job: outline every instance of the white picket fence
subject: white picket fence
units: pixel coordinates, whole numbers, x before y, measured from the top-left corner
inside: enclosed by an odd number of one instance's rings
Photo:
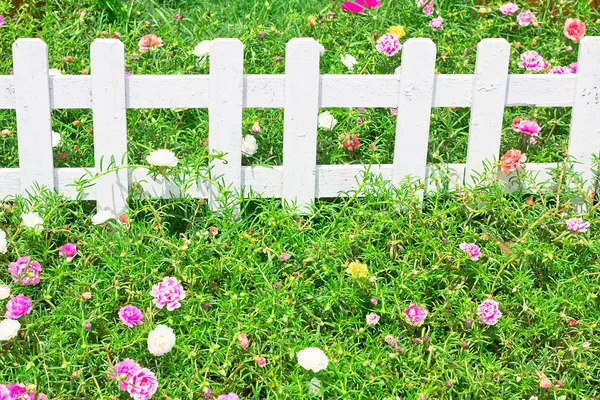
[[[72,109],[89,108],[93,110],[95,172],[99,171],[101,159],[127,163],[126,108],[209,108],[209,148],[226,154],[226,161],[216,159],[212,164],[212,176],[222,177],[224,184],[237,193],[253,192],[280,198],[304,207],[316,198],[336,196],[339,192],[355,189],[365,165],[316,165],[318,108],[383,107],[398,108],[393,164],[372,166],[371,171],[396,184],[409,175],[424,180],[430,190],[435,190],[435,169],[426,165],[431,107],[472,107],[466,164],[449,164],[455,186],[468,183],[473,173],[482,170],[484,162],[498,158],[505,106],[573,107],[568,154],[579,162],[575,167],[588,182],[592,179],[592,155],[600,152],[600,37],[586,37],[580,42],[577,75],[508,74],[510,47],[505,39],[485,39],[478,44],[475,75],[435,75],[436,46],[430,39],[409,39],[403,47],[401,72],[396,75],[321,75],[319,70],[320,46],[312,39],[293,39],[287,45],[285,75],[243,75],[243,45],[238,39],[216,39],[210,47],[210,75],[125,75],[124,46],[119,40],[98,38],[91,46],[91,76],[48,76],[47,44],[38,39],[19,39],[13,44],[14,76],[0,76],[0,109],[16,109],[20,168],[0,170],[0,199],[10,195],[24,194],[35,183],[54,189],[70,198],[77,196],[73,180],[87,174],[83,168],[54,168],[51,140],[51,109]],[[242,108],[284,108],[283,165],[272,167],[242,167],[241,162]],[[100,177],[94,186],[84,189],[83,198],[97,201],[98,207],[119,214],[125,209],[128,189],[133,182],[139,182],[148,196],[162,198],[180,194],[174,185],[164,180],[152,180],[143,169],[121,170]],[[214,209],[219,206],[215,186],[201,181],[186,192],[192,197],[207,198]],[[539,172],[539,179],[546,179],[553,164],[528,164],[525,169]]]

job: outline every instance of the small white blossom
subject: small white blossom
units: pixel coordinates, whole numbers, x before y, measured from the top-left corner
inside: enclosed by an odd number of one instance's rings
[[[92,223],[95,225],[99,225],[104,223],[111,219],[115,218],[114,214],[111,211],[107,210],[99,210],[92,218]]]
[[[148,338],[148,349],[150,353],[156,356],[161,356],[170,352],[176,343],[176,339],[173,331],[170,327],[161,324],[149,333]]]
[[[55,148],[60,145],[61,141],[61,136],[58,132],[52,131],[52,140],[51,138],[52,147]]]
[[[11,292],[11,290],[9,286],[4,284],[0,284],[0,300],[3,300],[9,297]]]
[[[5,319],[0,322],[0,341],[7,341],[15,337],[21,327],[19,321],[11,319]]]
[[[348,54],[341,56],[341,62],[347,67],[349,71],[353,71],[354,70],[354,66],[359,62],[356,59],[356,58],[349,54]]]
[[[205,57],[209,56],[210,51],[210,47],[212,42],[211,40],[205,40],[196,45],[192,53],[202,60],[206,58]]]
[[[318,116],[318,126],[325,130],[332,130],[335,126],[337,123],[337,121],[329,111],[321,112]]]
[[[298,364],[302,367],[307,370],[311,370],[316,373],[327,368],[328,364],[328,358],[322,350],[318,348],[309,347],[302,350],[297,353]]]
[[[150,153],[146,158],[147,163],[152,166],[159,167],[175,167],[178,163],[178,159],[172,151],[165,149],[160,149],[162,150],[157,150]]]
[[[256,140],[254,136],[252,135],[245,135],[242,140],[242,153],[247,156],[252,156],[256,153],[258,149],[258,145]]]
[[[2,230],[0,228],[0,253],[2,254],[6,254],[7,250],[7,247],[8,243],[6,237],[6,233]]]
[[[28,228],[34,229],[37,232],[41,232],[43,229],[43,220],[39,215],[37,212],[33,212],[29,213],[26,213],[22,214],[22,225]]]

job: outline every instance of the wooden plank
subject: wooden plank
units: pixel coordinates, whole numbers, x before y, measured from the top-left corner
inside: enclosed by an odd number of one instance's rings
[[[410,176],[425,182],[430,120],[433,93],[436,46],[430,39],[420,38],[422,39],[409,39],[404,45],[402,57],[402,66],[400,74],[397,121],[393,165],[394,165],[391,183],[396,186],[400,185],[402,180]]]
[[[126,86],[128,95],[127,100],[127,108],[206,108],[209,104],[209,98],[210,76],[206,75],[144,75],[140,76],[136,75],[132,75],[126,79]]]
[[[297,38],[288,42],[286,49],[286,68],[283,149],[283,203],[289,205],[295,204],[301,212],[309,212],[315,197],[315,181],[319,84],[320,45],[313,38]]]
[[[13,44],[14,82],[18,144],[21,194],[28,192],[36,185],[54,189],[53,160],[53,153],[51,141],[52,130],[50,108],[50,100],[48,76],[48,55],[47,46],[41,39],[19,39]]]
[[[212,153],[217,152],[225,155],[223,160],[215,159],[210,162],[210,173],[213,180],[218,183],[210,188],[209,205],[213,211],[221,208],[220,192],[222,187],[236,195],[241,192],[241,169],[242,155],[241,151],[242,131],[243,77],[243,45],[238,39],[216,39],[211,43],[210,52],[210,88],[209,111],[209,147]]]
[[[94,148],[95,168],[99,173],[122,166],[127,164],[127,137],[125,89],[125,73],[124,50],[123,44],[118,39],[96,39],[91,46],[91,56],[92,104],[94,131]],[[127,204],[127,197],[129,184],[127,169],[122,169],[102,176],[95,180],[96,198],[98,209],[111,211],[116,218],[125,211]]]
[[[498,159],[503,125],[504,107],[507,92],[508,66],[510,54],[510,44],[504,39],[483,39],[477,46],[475,77],[472,92],[472,100],[465,180],[469,184],[478,181],[473,175],[484,173],[486,165],[491,168]]]

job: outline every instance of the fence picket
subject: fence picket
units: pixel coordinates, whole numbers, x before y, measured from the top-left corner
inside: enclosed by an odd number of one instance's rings
[[[464,179],[466,183],[476,182],[474,174],[484,172],[485,162],[491,163],[497,160],[499,156],[505,103],[507,94],[508,74],[508,68],[510,53],[510,44],[504,39],[483,39],[477,46],[476,64],[473,87],[467,157],[465,175]]]
[[[124,45],[118,39],[96,39],[91,45],[92,106],[94,133],[94,154],[97,173],[127,164],[127,140]],[[111,211],[116,218],[125,211],[127,204],[127,198],[129,182],[129,175],[127,169],[121,169],[99,177],[96,181],[96,197],[98,209]]]
[[[303,212],[309,212],[310,203],[314,202],[316,186],[316,163],[317,127],[319,96],[319,68],[320,54],[319,45],[313,38],[300,38],[289,41],[286,48],[286,61],[284,113],[283,178],[282,195],[284,204],[294,204]]]
[[[14,79],[19,159],[19,169],[21,194],[25,194],[36,184],[55,190],[52,142],[52,136],[48,68],[48,51],[47,46],[41,39],[18,39],[13,45]]]
[[[242,132],[243,80],[243,44],[237,39],[215,39],[210,48],[210,87],[209,110],[209,150],[225,154],[224,160],[215,159],[210,162],[212,180],[218,181],[226,188],[237,195],[241,192]],[[209,205],[212,210],[221,208],[220,193],[218,185],[212,185],[209,192]]]
[[[429,39],[423,38],[413,39],[408,40],[404,45],[400,73],[397,121],[393,165],[392,184],[396,186],[407,176],[418,178],[425,184],[430,117],[433,95],[435,62],[436,58],[436,45]]]

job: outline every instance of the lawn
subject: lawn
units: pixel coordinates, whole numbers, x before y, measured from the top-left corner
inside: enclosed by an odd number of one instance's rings
[[[572,200],[582,195],[566,161],[545,190],[519,188],[508,194],[500,181],[488,180],[475,188],[417,196],[420,183],[408,181],[393,189],[376,176],[364,175],[357,191],[315,203],[312,213],[302,216],[273,199],[245,199],[215,214],[199,199],[151,200],[132,189],[128,211],[119,220],[104,220],[90,201],[73,202],[43,190],[31,198],[15,197],[0,202],[0,309],[8,316],[0,325],[0,399],[36,398],[67,399],[119,399],[152,397],[162,399],[302,399],[306,398],[349,399],[592,399],[600,396],[600,340],[595,335],[600,315],[599,200],[591,195],[583,212]],[[392,26],[402,25],[408,37],[431,37],[438,46],[437,71],[445,74],[474,72],[476,42],[487,37],[505,37],[511,44],[510,73],[527,73],[518,66],[522,52],[535,49],[553,68],[576,62],[578,46],[563,35],[564,19],[577,17],[587,24],[587,35],[600,35],[600,13],[579,1],[532,7],[537,23],[519,26],[515,16],[498,13],[499,1],[480,6],[474,1],[435,0],[434,15],[426,15],[410,0],[388,1],[362,14],[340,11],[340,1],[305,0],[239,1],[48,1],[39,9],[32,0],[16,11],[6,2],[0,4],[0,73],[11,73],[11,45],[17,38],[39,36],[48,44],[50,65],[65,74],[89,73],[89,45],[94,39],[117,34],[126,46],[126,70],[135,74],[208,74],[208,65],[192,53],[199,42],[219,37],[238,37],[245,45],[245,73],[284,73],[286,42],[295,37],[314,37],[324,46],[321,73],[391,74],[399,66],[401,53],[388,57],[376,51],[376,42]],[[206,163],[207,110],[127,110],[130,162],[144,164],[151,149],[170,148],[185,166]],[[391,163],[396,119],[389,109],[331,109],[338,123],[333,130],[319,129],[318,164]],[[521,149],[532,162],[565,162],[570,120],[569,109],[517,107],[506,110],[502,150]],[[55,149],[55,165],[62,167],[93,166],[93,136],[91,110],[53,110],[53,128],[62,137]],[[429,163],[465,162],[470,110],[458,108],[433,110]],[[257,139],[258,151],[244,158],[245,165],[281,165],[283,116],[282,110],[244,110],[244,131]],[[15,111],[1,110],[0,168],[18,167]],[[541,130],[534,145],[510,126],[517,115],[538,123]],[[149,33],[162,37],[163,46],[140,53],[138,40]],[[339,134],[356,135],[361,145],[350,152]],[[340,59],[348,53],[358,60],[352,73]],[[430,20],[442,15],[444,30],[432,30]],[[30,392],[15,398],[2,384],[21,384],[10,389]]]

